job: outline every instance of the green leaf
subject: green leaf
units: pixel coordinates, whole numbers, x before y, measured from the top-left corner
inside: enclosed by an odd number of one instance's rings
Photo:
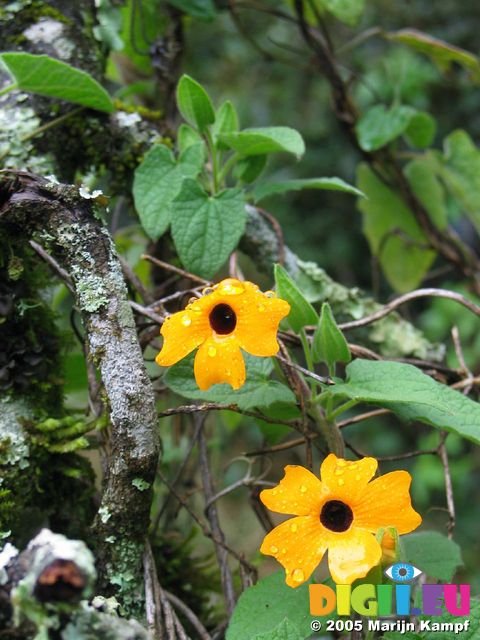
[[[220,141],[224,143],[230,148],[235,150],[242,156],[262,155],[277,152],[287,152],[301,158],[305,151],[305,144],[300,134],[294,129],[287,127],[264,127],[262,128],[255,128],[245,129],[239,132],[223,134],[219,136]]]
[[[211,21],[218,15],[213,0],[168,0],[169,4],[181,10],[186,14],[204,21]]]
[[[291,404],[296,402],[293,392],[285,385],[269,378],[274,366],[270,358],[257,358],[248,354],[243,354],[246,362],[246,383],[234,392],[229,384],[217,384],[207,391],[201,391],[195,381],[193,369],[194,356],[192,354],[178,363],[170,367],[164,378],[165,384],[173,391],[179,395],[187,398],[223,404],[236,403],[240,409],[246,410],[254,408],[266,408],[276,404]]]
[[[281,265],[276,264],[274,270],[277,296],[289,302],[291,309],[287,319],[293,330],[297,333],[306,325],[315,325],[318,321],[318,316],[316,311],[306,299],[296,284]]]
[[[186,269],[210,280],[225,262],[236,247],[245,227],[246,220],[245,203],[243,193],[240,189],[228,189],[211,198],[194,180],[189,179],[183,182],[180,192],[172,203],[172,234],[178,254]]]
[[[467,132],[460,130],[456,130],[447,137],[444,142],[444,162],[439,164],[440,175],[448,189],[459,202],[476,228],[480,233],[480,151],[474,143]]]
[[[256,585],[248,588],[242,593],[236,606],[226,633],[226,640],[251,640],[262,634],[274,631],[286,619],[297,628],[301,638],[309,638],[311,634],[310,622],[308,582],[294,589],[285,585],[284,571],[279,571],[258,581]]]
[[[339,382],[328,390],[336,396],[348,397],[357,401],[372,404],[389,409],[406,421],[420,421],[438,428],[453,432],[480,445],[480,405],[462,394],[424,374],[417,368],[411,365],[387,361],[371,361],[356,359],[346,367],[347,378],[346,382]]]
[[[266,167],[268,155],[259,155],[257,156],[250,156],[239,159],[233,170],[233,175],[236,179],[248,184],[254,182]]]
[[[351,358],[351,354],[346,340],[336,323],[329,304],[323,303],[320,317],[318,325],[314,334],[312,348],[312,355],[314,362],[324,362],[327,364],[330,374],[335,375],[335,362],[350,362]]]
[[[114,108],[111,98],[105,89],[92,77],[87,73],[46,55],[37,55],[21,52],[8,52],[0,54],[1,59],[14,79],[20,90],[56,98],[108,113],[113,112]]]
[[[455,616],[446,611],[441,616],[433,618],[431,616],[427,617],[422,617],[423,619],[442,624],[449,624],[461,622],[467,619],[471,621],[468,630],[455,633],[447,628],[445,631],[434,630],[421,632],[419,637],[423,640],[453,640],[480,640],[480,601],[476,598],[470,600],[470,615],[466,618]],[[404,636],[401,640],[405,640]]]
[[[313,189],[341,191],[362,197],[365,196],[360,190],[337,177],[324,177],[322,178],[300,179],[287,180],[281,182],[273,183],[263,182],[257,185],[253,194],[255,202],[259,201],[274,194],[282,194],[289,191],[296,191],[306,189]]]
[[[405,131],[405,136],[411,146],[423,149],[429,147],[433,142],[437,127],[435,119],[429,114],[425,112],[417,112],[411,119]]]
[[[202,138],[200,134],[194,129],[188,125],[183,122],[178,129],[177,134],[177,145],[180,152],[184,151],[190,146],[197,143],[202,142]]]
[[[184,74],[179,81],[176,94],[178,107],[181,114],[188,123],[196,127],[203,133],[207,126],[213,124],[215,120],[215,114],[212,102],[206,91],[201,85],[188,75]]]
[[[233,104],[228,100],[221,104],[216,113],[215,122],[212,128],[212,132],[217,148],[223,150],[228,149],[228,146],[223,143],[218,139],[221,134],[236,133],[239,128],[239,122],[238,115]]]
[[[399,105],[394,106],[387,110],[386,106],[382,104],[372,107],[362,115],[357,124],[356,128],[359,145],[365,151],[373,151],[378,150],[404,133],[417,111],[411,107]]]
[[[252,640],[304,640],[305,636],[304,634],[300,634],[296,625],[291,622],[287,617],[282,622],[273,629],[269,631],[255,635]]]
[[[149,150],[143,161],[137,168],[134,175],[133,190],[134,201],[142,226],[150,237],[154,240],[158,239],[167,229],[171,222],[172,201],[178,195],[185,177],[194,178],[200,172],[203,162],[203,141],[187,147],[182,153],[178,162],[176,162],[172,152],[164,145],[156,145]]]
[[[359,201],[358,206],[363,215],[363,229],[373,254],[377,256],[387,279],[393,288],[400,292],[406,292],[417,287],[429,269],[435,257],[435,253],[426,248],[426,239],[413,214],[400,197],[386,186],[370,169],[367,165],[363,164],[358,167],[358,186],[368,197]]]
[[[322,5],[337,18],[347,24],[353,26],[356,24],[363,13],[365,6],[365,0],[322,0]]]
[[[473,54],[463,49],[457,47],[446,42],[414,29],[403,29],[398,31],[389,33],[385,36],[389,39],[406,45],[430,57],[437,65],[440,69],[444,71],[448,70],[453,62],[457,63],[464,67],[471,75],[473,80],[480,81],[480,59]]]
[[[428,154],[410,162],[405,168],[404,172],[413,191],[428,213],[431,219],[439,229],[445,229],[448,223],[448,212],[445,191],[436,174],[437,170],[436,165],[431,156]]]
[[[419,568],[430,578],[435,578],[441,582],[450,583],[458,567],[462,566],[463,562],[460,548],[457,543],[438,532],[434,531],[426,531],[402,536],[401,541],[403,549],[405,561]]]

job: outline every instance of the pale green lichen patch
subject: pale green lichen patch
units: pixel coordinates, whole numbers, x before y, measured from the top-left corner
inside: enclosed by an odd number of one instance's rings
[[[103,506],[99,508],[98,513],[99,516],[101,520],[104,524],[108,522],[108,521],[111,517],[112,514],[109,511],[107,507]]]
[[[138,617],[142,617],[143,589],[143,581],[140,570],[141,566],[141,559],[143,555],[143,544],[120,538],[115,548],[115,557],[114,566],[109,566],[108,570],[109,582],[116,587],[117,591],[116,595],[122,604],[122,608],[124,613]],[[132,567],[138,567],[138,575],[132,571]]]
[[[5,397],[0,399],[0,465],[16,465],[21,469],[28,467],[29,447],[21,422],[22,419],[29,419],[33,416],[31,410],[27,404],[22,400]]]
[[[28,96],[22,93],[16,93],[17,106],[13,109],[7,93],[0,101],[0,158],[4,168],[28,169],[39,174],[52,173],[53,159],[48,155],[42,155],[34,152],[33,142],[28,139],[38,128],[40,124],[40,120],[31,107],[22,104]]]
[[[80,307],[87,312],[93,312],[97,311],[102,307],[108,304],[107,291],[104,284],[104,279],[100,276],[90,273],[82,273],[80,267],[71,274],[76,282],[76,289],[79,301]]]
[[[141,491],[144,491],[149,489],[151,485],[147,482],[145,481],[141,478],[134,478],[132,481],[132,485],[134,486]]]

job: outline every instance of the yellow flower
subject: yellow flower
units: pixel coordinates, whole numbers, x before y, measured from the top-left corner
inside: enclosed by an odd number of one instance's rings
[[[160,366],[169,366],[177,362],[199,347],[195,357],[194,366],[195,380],[202,391],[217,383],[228,383],[236,390],[245,383],[245,364],[240,348],[255,356],[274,356],[278,351],[279,347],[276,337],[279,321],[289,313],[290,307],[286,301],[277,298],[273,292],[262,293],[255,284],[230,278],[222,281],[216,286],[204,290],[204,295],[188,304],[185,310],[169,316],[162,326],[161,331],[164,341],[161,351],[155,359]]]
[[[274,488],[262,491],[259,498],[271,511],[298,516],[284,522],[272,530],[265,538],[260,549],[262,553],[274,556],[285,568],[287,585],[297,587],[309,578],[328,549],[328,565],[333,580],[339,584],[351,584],[354,580],[364,577],[370,569],[379,564],[382,556],[382,548],[374,535],[380,527],[395,527],[400,535],[410,532],[420,525],[421,517],[412,507],[409,492],[411,477],[407,471],[395,471],[379,477],[370,482],[376,471],[378,464],[375,459],[367,457],[355,462],[339,459],[331,453],[321,464],[321,480],[302,466],[286,466],[284,479]]]

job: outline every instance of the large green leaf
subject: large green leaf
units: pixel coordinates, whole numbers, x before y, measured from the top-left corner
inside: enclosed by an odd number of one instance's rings
[[[199,83],[185,73],[180,79],[178,84],[176,93],[177,103],[179,110],[184,119],[190,124],[196,127],[201,131],[205,130],[207,126],[213,124],[215,120],[215,114],[212,102],[206,91]]]
[[[321,0],[321,4],[336,17],[340,20],[351,26],[356,24],[363,13],[365,6],[365,0]]]
[[[167,229],[171,220],[171,209],[172,201],[179,194],[184,178],[195,178],[201,169],[204,158],[204,148],[203,142],[196,142],[185,149],[177,163],[172,152],[164,145],[156,145],[147,153],[143,161],[135,171],[133,186],[133,192],[135,205],[143,227],[149,236],[154,240],[158,239]]]
[[[344,397],[390,409],[400,417],[408,421],[420,421],[441,429],[448,430],[480,445],[480,404],[445,385],[441,384],[412,365],[387,361],[372,361],[357,359],[346,367],[347,380],[330,387],[328,391],[335,395]]]
[[[261,128],[255,128],[245,129],[239,132],[224,133],[219,136],[219,140],[230,148],[235,150],[242,156],[262,155],[277,152],[287,152],[299,157],[303,155],[305,151],[305,144],[300,134],[294,129],[287,127],[265,127]]]
[[[289,302],[291,309],[287,319],[293,330],[297,333],[306,325],[316,324],[318,320],[318,314],[312,306],[306,299],[296,284],[281,265],[276,264],[274,270],[276,287],[276,291],[279,297]]]
[[[434,617],[430,616],[426,617],[421,616],[420,620],[428,620],[433,627],[434,622],[441,625],[460,623],[468,619],[470,623],[468,629],[459,632],[455,632],[447,628],[443,631],[438,629],[434,630],[423,630],[418,633],[410,632],[403,633],[397,632],[387,632],[382,636],[382,640],[480,640],[480,601],[477,599],[470,599],[470,614],[467,618],[455,616],[445,611],[442,616]]]
[[[21,52],[7,52],[0,54],[0,58],[3,62],[21,90],[59,99],[78,104],[100,111],[111,113],[114,109],[111,98],[105,89],[92,77],[87,73],[46,55],[37,55]]]
[[[405,132],[417,111],[409,106],[398,105],[394,106],[387,110],[386,106],[382,104],[370,108],[359,120],[356,127],[358,141],[361,148],[366,151],[373,151],[379,149],[395,139]]]
[[[213,0],[168,0],[169,4],[179,9],[185,13],[195,18],[206,21],[210,21],[218,15]]]
[[[309,599],[308,582],[294,589],[286,586],[284,571],[280,571],[260,580],[256,585],[245,590],[240,597],[229,624],[226,634],[226,640],[251,640],[259,636],[263,639],[262,634],[275,630],[286,618],[289,623],[297,628],[301,638],[307,638],[311,636],[309,605]],[[271,638],[265,634],[264,638]]]
[[[410,162],[405,168],[405,173],[412,189],[415,194],[427,211],[431,219],[439,229],[443,229],[448,225],[448,214],[445,190],[442,185],[437,176],[436,163],[430,153],[426,155]]]
[[[300,179],[287,180],[280,182],[272,183],[266,182],[262,182],[255,187],[253,195],[256,202],[275,194],[282,194],[289,191],[295,191],[307,189],[313,189],[341,191],[362,197],[364,195],[360,190],[337,177],[324,177],[322,178]]]
[[[447,137],[444,142],[444,162],[439,164],[440,175],[449,190],[458,201],[469,217],[479,233],[480,231],[480,150],[474,143],[467,132],[460,130],[456,130]]]
[[[194,355],[190,356],[169,368],[164,379],[168,387],[177,394],[187,398],[223,404],[237,404],[239,408],[246,410],[254,408],[266,408],[276,404],[291,404],[295,402],[294,394],[287,386],[275,380],[269,379],[273,366],[271,359],[267,358],[257,358],[244,353],[246,365],[246,381],[240,389],[233,391],[230,385],[226,384],[214,385],[209,391],[201,391],[196,383],[194,378],[193,367]]]
[[[282,622],[273,629],[269,631],[255,635],[252,640],[304,640],[306,634],[300,634],[296,625],[286,618]]]
[[[426,239],[411,211],[402,200],[375,175],[367,165],[363,164],[358,167],[358,186],[368,197],[359,201],[358,206],[364,215],[363,228],[373,254],[377,256],[387,279],[395,290],[405,292],[416,287],[423,279],[435,257],[435,252],[426,249]]]
[[[421,569],[428,577],[433,578],[445,583],[450,583],[458,567],[463,565],[460,547],[456,543],[440,533],[435,531],[425,531],[402,536],[401,541],[405,561]]]
[[[418,148],[428,148],[433,142],[436,131],[436,121],[428,112],[417,112],[411,119],[407,128],[405,131],[405,136],[411,145]]]
[[[474,80],[480,81],[480,59],[473,54],[439,39],[435,38],[430,35],[414,29],[403,29],[395,32],[388,33],[386,37],[391,40],[402,43],[428,56],[443,70],[447,70],[453,62],[461,65],[470,72]]]
[[[207,279],[211,279],[225,262],[236,247],[245,227],[246,221],[245,203],[242,191],[238,189],[228,189],[215,196],[210,197],[194,180],[186,179],[183,183],[179,193],[172,203],[172,235],[180,258],[185,268]]]

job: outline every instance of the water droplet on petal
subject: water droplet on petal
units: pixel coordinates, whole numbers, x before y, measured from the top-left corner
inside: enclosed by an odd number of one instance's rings
[[[294,523],[290,525],[290,528],[291,532],[295,533],[296,532],[298,528],[296,523]]]
[[[336,470],[335,468],[334,474],[337,475],[343,475],[344,471],[345,470],[341,469],[337,468]]]
[[[188,314],[184,314],[181,320],[181,324],[186,327],[190,326],[192,321]]]
[[[357,481],[359,481],[361,479],[361,475],[360,474],[356,474],[355,479]]]
[[[270,551],[273,553],[278,553],[279,549],[275,545],[271,545],[273,546],[270,546]]]
[[[301,493],[306,493],[307,491],[307,487],[305,485],[301,485],[300,488]]]
[[[197,301],[199,299],[196,297],[192,297],[188,300],[188,304],[190,305]]]
[[[338,459],[337,461],[337,465],[341,467],[345,467],[347,463],[346,460],[342,459]]]
[[[281,551],[281,552],[283,555],[286,554],[287,550],[286,548],[282,548]]]
[[[299,582],[299,583],[304,581],[304,572],[300,569],[295,569],[292,574],[292,578],[295,582]]]
[[[341,478],[338,481],[338,485],[341,486],[343,486],[345,481],[343,480],[345,479]]]
[[[245,286],[240,282],[234,279],[227,279],[221,283],[218,288],[218,293],[225,295],[239,295],[245,292]]]
[[[260,312],[264,312],[266,308],[265,305],[261,304],[259,304],[258,307],[258,311]]]
[[[213,346],[209,346],[208,349],[208,355],[211,357],[215,357],[217,352],[217,349]]]
[[[268,298],[274,298],[276,297],[276,293],[273,291],[269,290],[269,291],[264,292],[264,295]]]
[[[212,287],[207,287],[202,290],[202,295],[204,295],[204,296],[212,294],[214,292],[214,288]]]

